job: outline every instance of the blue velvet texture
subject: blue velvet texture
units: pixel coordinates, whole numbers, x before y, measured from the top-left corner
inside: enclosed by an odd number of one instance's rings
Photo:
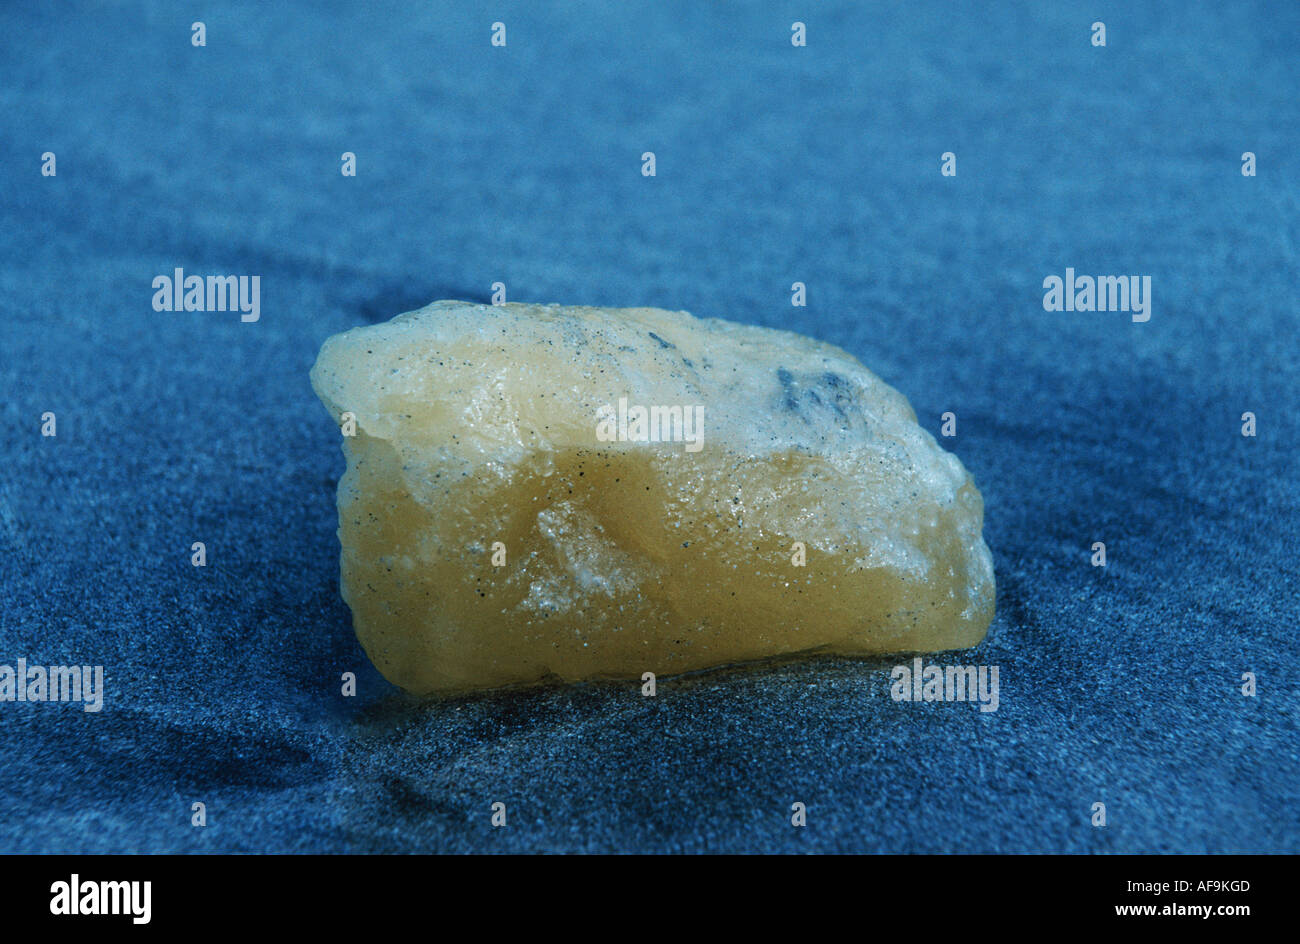
[[[618,3],[497,0],[481,3],[7,4],[0,8],[0,418],[0,663],[104,665],[105,706],[0,702],[0,851],[1300,852],[1297,461],[1300,157],[1295,3]],[[998,614],[983,645],[928,661],[1000,666],[1000,709],[892,700],[887,660],[822,659],[662,681],[654,699],[629,683],[550,688],[423,703],[385,683],[357,645],[339,589],[334,486],[343,467],[337,430],[312,393],[307,374],[326,336],[446,297],[485,301],[496,280],[518,301],[656,306],[795,330],[844,347],[907,396],[936,436],[945,410],[958,416],[954,450],[982,489],[998,582]],[[261,276],[261,317],[153,310],[151,280],[174,270]],[[1152,276],[1152,316],[1043,310],[1043,278],[1066,271]],[[190,566],[192,542],[207,543],[207,567]],[[807,307],[791,307],[792,282],[807,283]],[[507,826],[490,826],[492,802],[507,803]],[[1091,566],[1092,542],[1106,542],[1108,566]],[[358,696],[342,697],[340,676],[357,673]],[[807,47],[792,46],[792,22],[807,23]],[[56,413],[57,437],[39,435],[44,412]],[[493,21],[506,23],[507,46],[490,45]],[[807,826],[790,825],[793,802],[807,804]],[[356,177],[340,174],[342,152],[356,153]],[[206,803],[207,827],[191,826],[193,803]],[[940,155],[952,151],[958,176],[942,177]],[[644,151],[656,152],[657,176],[641,175]],[[1092,22],[1106,22],[1106,47],[1092,45]],[[1257,154],[1257,177],[1240,173],[1245,151]],[[1244,672],[1256,673],[1258,696],[1242,696]],[[1257,415],[1258,435],[1240,434],[1245,411]],[[57,176],[41,176],[43,153],[56,154]],[[195,20],[206,24],[206,47],[190,44]]]

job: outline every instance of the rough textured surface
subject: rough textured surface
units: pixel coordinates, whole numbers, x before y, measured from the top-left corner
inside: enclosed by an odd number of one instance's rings
[[[449,692],[547,679],[640,678],[799,653],[869,653],[955,649],[978,643],[994,614],[993,566],[982,536],[983,501],[962,464],[919,426],[907,400],[843,351],[797,334],[656,309],[613,309],[442,301],[377,326],[355,329],[328,339],[312,371],[312,384],[336,422],[348,424],[343,440],[348,466],[338,492],[343,587],[361,644],[388,679],[416,693]]]
[[[167,4],[0,4],[0,181],[0,418],[0,647],[4,660],[104,662],[109,690],[102,713],[0,708],[0,851],[658,850],[1182,852],[1300,850],[1300,555],[1295,273],[1300,270],[1300,149],[1296,145],[1298,4],[1095,5],[799,4],[811,46],[792,51],[783,19],[742,3],[553,4],[500,0],[488,16],[511,23],[508,50],[489,50],[480,8],[378,2],[364,5],[233,3],[209,19],[209,48],[188,46],[192,10]],[[569,686],[419,704],[383,680],[358,645],[338,590],[336,486],[345,461],[306,376],[328,335],[445,297],[486,298],[499,278],[516,298],[682,307],[794,330],[841,346],[906,394],[932,434],[944,410],[958,413],[956,449],[981,486],[998,574],[998,612],[986,640],[959,661],[1002,665],[1001,708],[891,701],[888,660],[798,663],[663,686],[653,700],[625,683]],[[1041,278],[1063,268],[1152,273],[1159,307],[1150,322],[1042,312]],[[151,312],[149,279],[180,264],[195,272],[250,272],[264,278],[262,321]],[[57,443],[34,435],[45,409],[61,411]],[[44,150],[60,152],[57,183],[36,176]],[[511,800],[511,826],[492,830],[489,803]],[[1111,550],[1106,570],[1089,567],[1087,546],[1100,538]],[[1248,148],[1261,156],[1259,178],[1241,178],[1238,157]],[[938,179],[939,153],[958,151],[959,177]],[[338,153],[358,151],[359,178],[339,177]],[[1087,24],[1102,17],[1111,46],[1090,48]],[[641,179],[636,157],[657,150],[659,178]],[[1260,414],[1259,438],[1239,437],[1242,410]],[[789,307],[792,280],[809,283],[809,308]],[[191,540],[209,544],[209,567],[188,565]],[[1260,698],[1239,696],[1244,670],[1259,673]],[[193,800],[208,801],[209,827],[190,828]],[[789,827],[793,799],[808,803],[809,827]],[[1088,807],[1107,801],[1109,827],[1091,828]],[[343,671],[357,672],[357,698],[339,696]]]

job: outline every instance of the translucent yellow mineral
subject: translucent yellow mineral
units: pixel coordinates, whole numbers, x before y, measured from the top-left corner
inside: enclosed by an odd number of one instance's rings
[[[994,569],[982,533],[983,501],[964,466],[918,426],[908,401],[840,349],[791,333],[655,309],[614,309],[441,301],[383,324],[354,329],[327,339],[311,372],[312,385],[340,428],[347,467],[338,488],[343,596],[350,606],[358,639],[386,678],[415,693],[444,693],[554,679],[641,678],[802,653],[865,654],[962,648],[982,640],[994,612]]]

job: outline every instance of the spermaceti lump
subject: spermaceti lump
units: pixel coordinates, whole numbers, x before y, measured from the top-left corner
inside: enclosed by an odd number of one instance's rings
[[[354,329],[327,339],[311,372],[312,385],[342,430],[347,469],[338,487],[343,590],[360,642],[386,678],[415,693],[448,693],[549,679],[640,678],[801,653],[867,654],[964,648],[982,640],[994,612],[992,557],[982,538],[983,501],[965,467],[919,426],[907,400],[839,348],[791,333],[649,308],[615,309],[442,301],[382,324]]]

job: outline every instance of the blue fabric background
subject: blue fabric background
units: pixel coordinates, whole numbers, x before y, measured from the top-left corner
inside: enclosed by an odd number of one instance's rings
[[[1297,273],[1300,214],[1299,5],[1183,3],[624,3],[495,1],[490,4],[7,4],[0,8],[0,419],[0,662],[104,664],[109,680],[101,714],[56,704],[0,704],[0,851],[1300,851],[1297,625]],[[1001,666],[1001,710],[893,702],[886,661],[819,660],[663,682],[653,700],[631,685],[588,685],[418,703],[384,682],[357,647],[339,591],[334,485],[343,467],[337,432],[310,390],[307,372],[327,335],[447,297],[483,300],[499,279],[513,300],[666,307],[796,330],[842,346],[907,395],[933,433],[946,409],[960,418],[954,449],[981,486],[998,577],[998,615],[984,645],[937,661]],[[173,270],[262,276],[262,318],[152,311],[152,278]],[[1081,273],[1152,275],[1153,317],[1043,311],[1042,279],[1070,265]],[[509,826],[489,827],[491,801],[508,803]],[[808,23],[808,48],[790,46],[791,21]],[[43,411],[57,412],[57,439],[38,435]],[[792,281],[808,283],[808,307],[790,307]],[[343,671],[358,673],[359,697],[340,697]],[[808,804],[808,827],[789,826],[791,802]],[[507,23],[507,48],[488,45],[492,21]],[[940,153],[957,153],[957,178],[939,176]],[[207,803],[209,826],[190,827],[191,802]],[[1089,565],[1094,540],[1107,542],[1109,567]],[[1259,697],[1240,695],[1242,672],[1258,673]],[[39,176],[43,151],[57,153],[58,177]],[[194,540],[207,542],[208,567],[189,565]],[[1258,154],[1258,177],[1240,175],[1241,152]],[[1245,410],[1258,414],[1258,438],[1239,435]],[[357,178],[339,174],[341,152],[357,153]],[[1109,45],[1093,48],[1089,25],[1104,19]],[[207,48],[189,44],[194,19],[207,23]],[[1094,801],[1107,803],[1108,828],[1089,825]],[[657,152],[657,178],[639,174],[644,150]]]

